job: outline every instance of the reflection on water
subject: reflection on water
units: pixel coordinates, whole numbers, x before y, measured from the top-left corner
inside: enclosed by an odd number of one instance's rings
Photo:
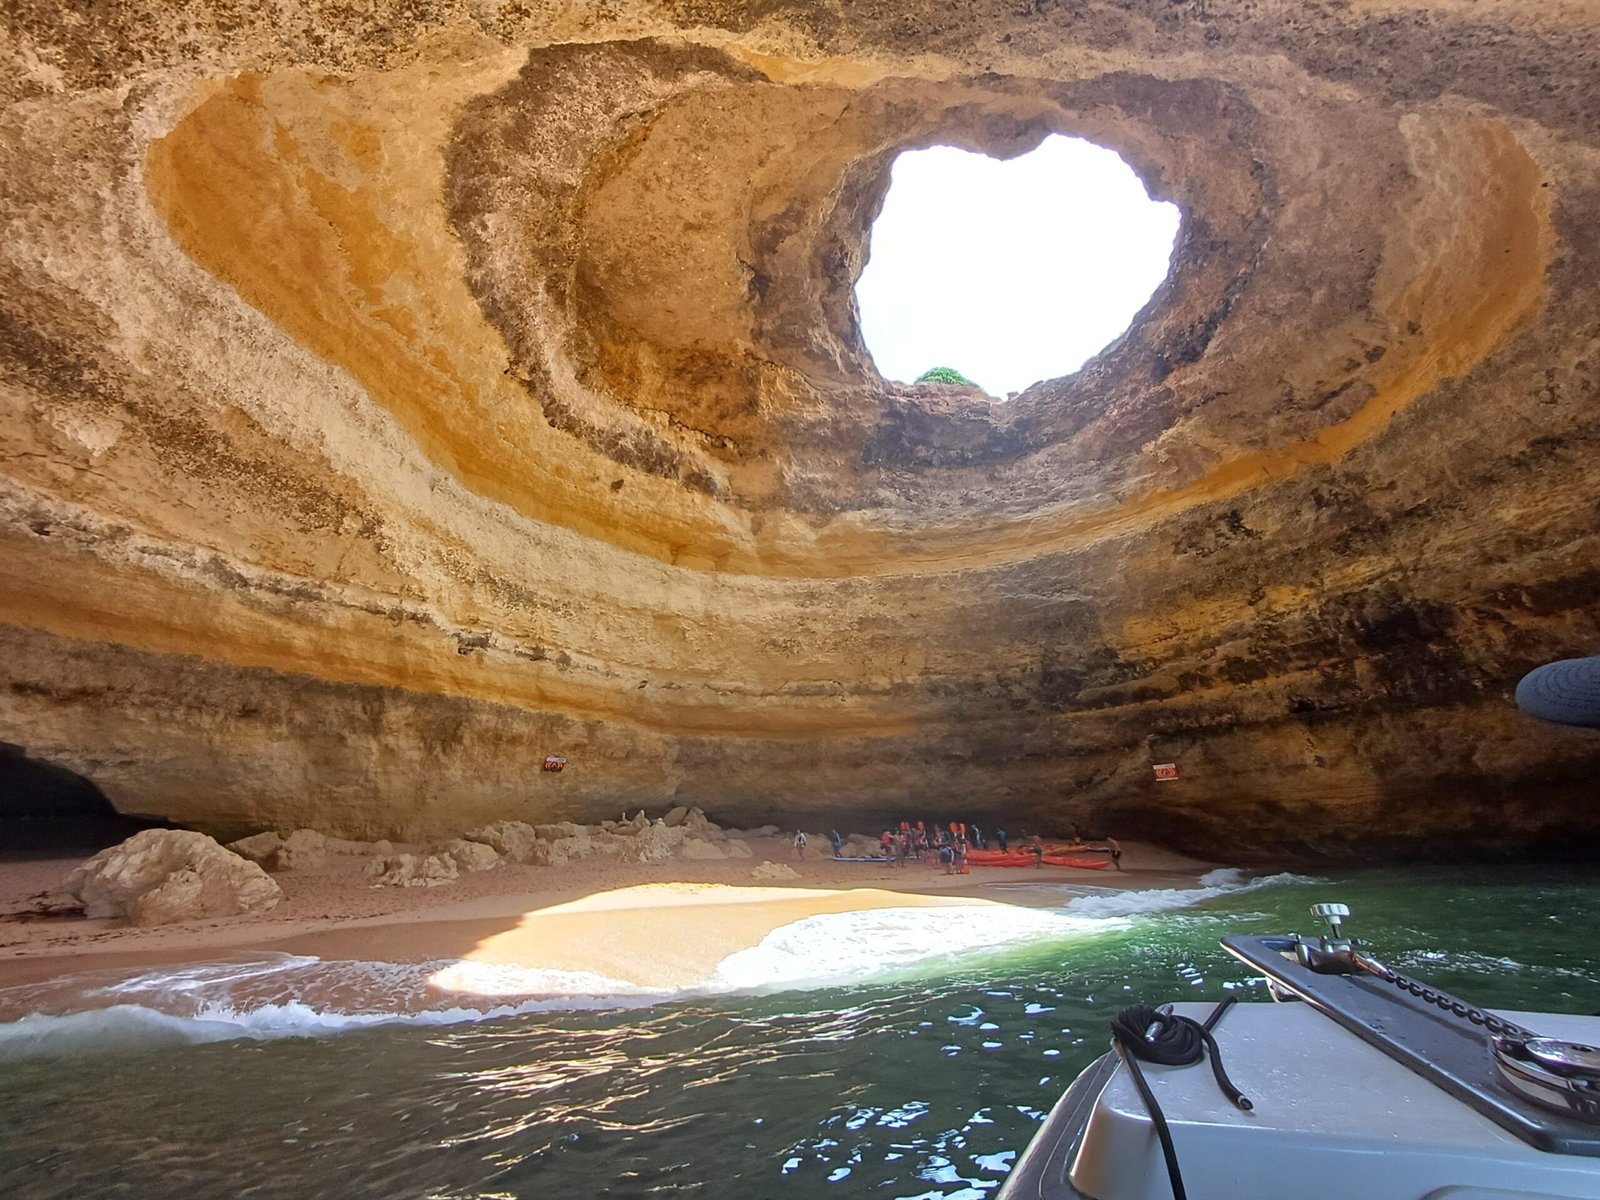
[[[1469,880],[1371,875],[1333,885],[1292,882],[1225,894],[1183,911],[1109,918],[952,961],[931,946],[929,975],[839,987],[756,996],[687,997],[637,1008],[543,1008],[486,1020],[337,1027],[323,1011],[310,1036],[242,1036],[252,1005],[302,1006],[308,980],[343,964],[225,964],[173,978],[160,1004],[182,996],[194,1017],[235,1029],[228,1041],[184,1040],[179,1016],[165,1044],[138,1033],[109,1047],[82,1034],[63,1036],[49,1054],[0,1051],[0,1195],[27,1200],[64,1196],[441,1197],[981,1197],[992,1193],[1066,1083],[1106,1046],[1108,1017],[1133,999],[1217,998],[1249,978],[1215,947],[1221,933],[1308,928],[1304,906],[1315,899],[1344,898],[1356,908],[1356,927],[1402,965],[1483,1002],[1582,1011],[1600,1010],[1600,887],[1575,877],[1550,882],[1507,871]],[[150,1013],[156,979],[94,982],[118,1004]],[[375,1005],[366,984],[347,997],[351,1005]]]

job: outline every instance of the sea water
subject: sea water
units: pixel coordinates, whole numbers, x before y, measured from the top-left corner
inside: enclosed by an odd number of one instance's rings
[[[1584,870],[1464,869],[1304,876],[1214,872],[1200,888],[1062,893],[1055,909],[894,909],[810,918],[775,931],[761,946],[732,956],[693,992],[652,995],[600,977],[443,963],[404,967],[277,956],[85,976],[0,992],[0,1196],[20,1200],[60,1197],[449,1198],[653,1197],[978,1199],[993,1193],[1065,1085],[1108,1045],[1108,1020],[1133,1001],[1266,999],[1257,982],[1216,944],[1223,934],[1312,931],[1307,905],[1329,899],[1352,904],[1352,927],[1388,963],[1486,1005],[1600,1013],[1600,885]]]

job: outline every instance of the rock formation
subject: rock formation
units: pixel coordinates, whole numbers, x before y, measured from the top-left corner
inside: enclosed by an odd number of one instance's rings
[[[416,887],[432,887],[455,880],[462,871],[453,856],[443,853],[414,854],[404,853],[374,860],[368,872],[375,881],[375,886]]]
[[[535,862],[542,841],[535,829],[526,823],[518,821],[499,821],[464,834],[463,839],[483,844],[510,861],[522,863]]]
[[[722,847],[713,842],[696,838],[685,841],[682,847],[682,855],[685,859],[694,860],[720,860],[729,857]]]
[[[750,871],[750,877],[757,881],[788,881],[800,878],[799,873],[786,864],[764,860]]]
[[[271,867],[275,862],[277,853],[284,840],[279,834],[273,831],[266,831],[230,842],[225,848],[230,851],[264,867]]]
[[[498,820],[594,822],[619,810],[696,803],[730,822],[862,826],[893,816],[1000,816],[1013,831],[1085,822],[1235,857],[1469,852],[1482,845],[1596,845],[1600,734],[1534,725],[1509,700],[1525,670],[1600,646],[1600,326],[1600,9],[1563,0],[1303,4],[1297,0],[911,5],[515,5],[488,0],[360,10],[308,0],[273,6],[131,0],[87,19],[59,5],[6,10],[0,72],[0,738],[91,779],[118,808],[235,836],[262,827],[425,842]],[[940,141],[1007,157],[1058,131],[1116,148],[1184,218],[1170,278],[1122,339],[1072,377],[1038,382],[1012,402],[880,379],[859,338],[852,288],[895,153]]]
[[[327,838],[315,830],[301,829],[295,831],[282,841],[275,851],[273,865],[275,870],[304,870],[321,865],[328,855]]]
[[[500,863],[501,857],[492,847],[479,843],[462,839],[453,839],[440,846],[438,853],[453,860],[459,871],[463,873],[477,872],[491,869]]]
[[[181,830],[148,830],[94,856],[71,872],[63,883],[64,889],[82,902],[88,918],[125,917],[134,925],[159,925],[180,921],[229,916],[271,910],[281,898],[281,889],[260,866],[232,852],[201,833]]]

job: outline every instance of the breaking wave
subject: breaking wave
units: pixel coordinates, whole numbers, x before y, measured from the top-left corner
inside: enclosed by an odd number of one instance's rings
[[[384,1025],[445,1026],[538,1012],[641,1007],[697,996],[771,991],[937,974],[954,965],[1051,941],[1083,940],[1127,925],[1129,918],[1181,909],[1216,898],[1317,880],[1288,873],[1249,879],[1240,870],[1211,871],[1195,889],[1100,890],[1073,898],[1058,910],[998,905],[886,908],[809,916],[774,930],[757,945],[728,955],[699,985],[675,991],[652,990],[598,974],[460,960],[406,964],[323,960],[312,956],[280,954],[120,973],[100,972],[0,991],[0,1061],[187,1043],[328,1036]]]
[[[1027,942],[1090,933],[1104,928],[1104,922],[1090,921],[1049,910],[1018,908],[998,905],[875,909],[807,917],[772,931],[759,945],[730,955],[721,963],[709,984],[712,991],[747,991],[774,990],[896,974],[946,963],[952,959]]]
[[[183,1016],[144,1005],[117,1005],[60,1014],[34,1014],[0,1025],[0,1061],[40,1056],[57,1056],[118,1049],[139,1049],[177,1044],[198,1044],[222,1041],[326,1036],[380,1024],[447,1025],[558,1007],[546,1001],[484,1009],[458,1008],[409,1013],[344,1013],[320,1010],[299,1001],[241,1010],[209,1005],[198,1016]]]
[[[1065,912],[1076,917],[1101,918],[1126,917],[1162,913],[1190,907],[1210,900],[1247,893],[1271,887],[1319,884],[1321,879],[1289,873],[1279,873],[1252,879],[1234,867],[1210,871],[1200,879],[1200,887],[1132,890],[1104,889],[1091,894],[1079,896],[1065,904]]]
[[[276,955],[145,971],[122,979],[99,973],[0,991],[0,1014],[25,1013],[0,1023],[0,1061],[187,1043],[330,1036],[364,1028],[389,1025],[444,1026],[537,1012],[628,1007],[657,1003],[673,997],[594,974],[457,961],[416,964],[328,961],[308,956]]]

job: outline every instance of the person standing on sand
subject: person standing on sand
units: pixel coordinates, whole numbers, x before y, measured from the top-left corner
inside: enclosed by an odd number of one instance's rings
[[[807,835],[802,831],[797,831],[795,835],[793,843],[796,853],[798,859],[803,859],[805,848],[807,844]]]
[[[1007,852],[1007,835],[1003,828],[997,828],[995,835],[999,850],[1003,853]]]
[[[1044,845],[1041,836],[1036,834],[1031,838],[1030,847],[1035,857],[1035,868],[1042,868],[1044,856]]]
[[[830,838],[832,845],[835,858],[842,858],[843,842],[841,835],[836,828],[830,830]]]
[[[1120,864],[1122,853],[1122,849],[1116,839],[1107,836],[1105,841],[1115,869],[1120,873],[1123,869]]]

